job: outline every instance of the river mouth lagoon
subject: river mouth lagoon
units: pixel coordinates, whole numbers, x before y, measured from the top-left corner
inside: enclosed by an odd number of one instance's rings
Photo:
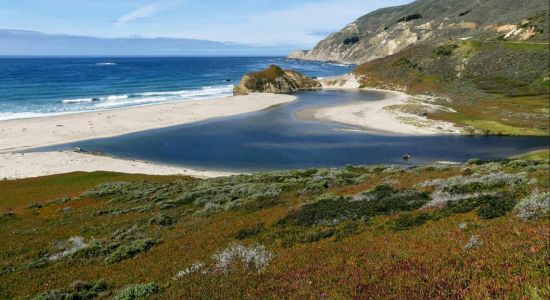
[[[208,120],[190,124],[129,134],[115,137],[83,141],[40,149],[42,151],[81,149],[88,152],[120,157],[209,170],[247,172],[325,167],[341,167],[346,165],[395,164],[414,165],[428,163],[463,163],[472,158],[487,160],[500,159],[546,147],[549,140],[545,137],[481,136],[449,135],[408,136],[371,132],[354,127],[324,122],[302,120],[296,117],[297,113],[305,109],[362,101],[377,101],[384,98],[384,92],[356,90],[323,90],[298,92],[293,94],[298,100],[259,111],[247,114]],[[403,160],[403,154],[411,154],[411,159]]]

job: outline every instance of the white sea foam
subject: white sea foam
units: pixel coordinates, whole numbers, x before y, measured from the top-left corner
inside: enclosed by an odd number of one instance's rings
[[[78,99],[70,99],[62,100],[62,103],[69,104],[79,103],[92,102],[94,101],[94,98],[80,98]]]
[[[104,62],[100,63],[97,63],[94,65],[99,66],[110,66],[117,65],[116,63],[112,62]]]
[[[230,96],[232,95],[233,85],[220,85],[218,86],[207,86],[199,89],[174,91],[147,92],[131,94],[111,95],[100,97],[65,99],[60,101],[61,105],[53,105],[48,107],[46,111],[9,111],[0,112],[0,120],[5,120],[31,118],[74,113],[80,112],[137,106],[160,103],[200,100]]]
[[[63,114],[61,113],[50,113],[30,112],[0,112],[0,121],[10,120],[17,119],[23,119],[50,116]]]
[[[127,99],[130,97],[127,95],[111,95],[104,98],[103,98],[104,100],[109,101],[114,101]]]

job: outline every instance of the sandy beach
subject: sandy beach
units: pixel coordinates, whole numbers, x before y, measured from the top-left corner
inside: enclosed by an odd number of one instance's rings
[[[252,94],[245,96],[238,96],[213,99],[151,105],[101,111],[79,113],[35,118],[0,121],[0,153],[5,153],[84,140],[115,136],[129,133],[190,123],[213,118],[235,115],[261,110],[276,105],[290,102],[295,100],[295,96],[276,94]]]
[[[201,170],[195,170],[147,162],[130,160],[70,151],[17,153],[35,148],[91,139],[116,136],[129,133],[196,122],[212,118],[241,114],[260,110],[296,100],[295,96],[276,94],[252,94],[245,96],[239,96],[196,101],[169,103],[118,109],[51,116],[47,117],[0,121],[0,179],[15,179],[65,173],[77,171],[109,171],[158,175],[170,175],[177,174],[201,177],[212,177],[230,175],[229,173]],[[418,135],[423,135],[460,132],[452,124],[429,120],[424,117],[402,112],[399,108],[413,103],[412,96],[399,92],[376,90],[385,94],[385,98],[377,101],[356,102],[330,107],[310,108],[297,113],[297,118],[337,123],[355,126],[362,130],[380,133]],[[321,79],[323,89],[359,89],[359,83],[353,74],[348,74],[341,76]],[[422,102],[423,106],[430,105]]]
[[[136,160],[130,160],[90,154],[67,151],[61,151],[57,152],[6,153],[0,154],[0,180],[5,179],[11,180],[16,179],[67,173],[80,171],[81,172],[107,171],[136,174],[159,175],[182,175],[200,178],[208,178],[232,175],[234,173],[194,169],[177,167]]]
[[[405,135],[461,134],[462,130],[451,123],[431,120],[424,116],[405,112],[406,106],[414,106],[425,111],[447,110],[447,108],[431,104],[418,97],[414,97],[403,92],[364,88],[368,90],[382,92],[385,96],[384,100],[357,102],[335,106],[306,109],[297,114],[298,118],[338,123],[357,127],[365,131],[381,133]],[[360,89],[359,82],[352,73],[341,76],[322,79],[323,89]]]
[[[6,178],[10,179],[32,177],[78,171],[93,171],[100,170],[157,175],[180,174],[203,177],[210,177],[227,175],[229,173],[194,170],[143,162],[132,161],[69,151],[59,152],[39,152],[20,154],[15,152],[46,146],[61,144],[83,140],[115,136],[135,132],[184,124],[215,118],[241,114],[260,110],[296,100],[295,96],[275,94],[253,94],[245,96],[240,96],[194,101],[160,104],[102,111],[88,112],[35,118],[0,121],[0,179]]]

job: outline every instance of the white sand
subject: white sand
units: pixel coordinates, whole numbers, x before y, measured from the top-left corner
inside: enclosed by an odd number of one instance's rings
[[[410,135],[416,135],[451,134],[461,133],[461,129],[454,127],[452,123],[430,120],[425,117],[401,112],[395,109],[390,109],[394,106],[412,103],[413,100],[411,96],[402,92],[373,89],[366,89],[385,93],[385,99],[374,101],[366,101],[350,103],[331,107],[323,107],[305,111],[297,116],[308,117],[318,120],[337,123],[359,127],[366,131],[370,131],[382,133]],[[322,79],[323,87],[327,89],[357,89],[359,85],[358,81],[353,74],[349,74],[342,76]],[[431,104],[424,103],[425,107]]]
[[[161,175],[183,175],[204,178],[233,175],[231,173],[223,172],[200,170],[189,169],[133,160],[120,159],[103,156],[67,151],[61,152],[43,152],[21,153],[4,153],[0,154],[0,180],[5,179],[17,179],[67,173],[79,171],[86,172],[103,171],[107,171],[136,174]]]
[[[274,94],[250,94],[252,95],[220,98],[214,99],[172,103],[90,112],[35,118],[0,121],[0,153],[10,152],[89,139],[108,137],[146,130],[166,127],[194,122],[212,118],[236,115],[261,110],[276,105],[296,100],[295,96]]]
[[[208,177],[228,175],[229,173],[193,170],[157,164],[99,156],[68,151],[60,152],[38,152],[19,154],[13,152],[40,147],[66,143],[83,140],[115,136],[135,132],[195,122],[212,118],[229,116],[261,110],[272,106],[295,101],[295,96],[268,94],[252,94],[245,96],[228,97],[206,100],[161,104],[145,106],[35,118],[0,121],[0,179],[32,177],[78,171],[99,171],[97,170],[157,175],[180,174],[203,177]]]

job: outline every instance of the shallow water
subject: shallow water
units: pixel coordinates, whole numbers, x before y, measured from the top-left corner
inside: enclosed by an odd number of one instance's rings
[[[256,171],[318,167],[339,167],[348,164],[417,164],[427,162],[443,161],[464,162],[471,158],[492,159],[505,158],[512,155],[547,147],[549,139],[533,137],[505,137],[491,136],[487,137],[451,136],[398,136],[375,134],[348,130],[354,128],[346,126],[312,121],[302,121],[294,118],[294,113],[307,107],[324,106],[353,101],[375,101],[382,98],[381,93],[369,91],[326,91],[297,93],[297,101],[254,113],[218,119],[180,126],[125,135],[118,137],[79,142],[47,149],[68,149],[80,147],[89,151],[103,152],[109,155],[145,160],[205,169],[249,171]],[[401,158],[404,153],[411,153],[412,159],[405,161]]]

